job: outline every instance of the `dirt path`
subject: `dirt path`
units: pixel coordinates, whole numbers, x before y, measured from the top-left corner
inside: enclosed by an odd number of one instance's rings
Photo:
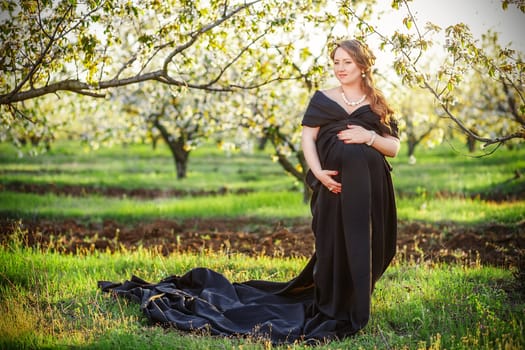
[[[3,244],[12,239],[12,235],[18,226],[23,234],[21,238],[25,245],[45,249],[54,249],[64,252],[80,253],[93,250],[113,251],[123,248],[133,250],[140,246],[156,249],[162,254],[167,255],[176,252],[187,252],[218,251],[226,253],[241,253],[249,255],[292,256],[310,256],[314,248],[314,239],[308,220],[297,221],[285,224],[281,222],[273,222],[249,219],[193,220],[178,221],[172,220],[160,220],[129,225],[125,225],[112,221],[100,223],[83,224],[75,220],[51,221],[46,220],[17,222],[4,218],[0,218],[0,225],[4,228],[0,234],[0,238]],[[438,225],[413,222],[400,222],[398,238],[398,259],[412,259],[419,260],[477,262],[502,266],[510,266],[519,264],[519,258],[525,250],[525,222],[515,227],[500,225],[491,225],[465,228],[447,224]]]

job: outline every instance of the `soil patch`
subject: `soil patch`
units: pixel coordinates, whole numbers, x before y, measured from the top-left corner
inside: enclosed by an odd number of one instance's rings
[[[129,189],[118,187],[105,187],[74,185],[58,185],[53,183],[39,184],[34,184],[17,181],[13,181],[4,184],[0,184],[0,191],[4,190],[23,193],[47,194],[48,193],[67,196],[80,197],[90,195],[97,195],[121,198],[151,199],[158,198],[171,198],[191,196],[214,196],[230,194],[243,194],[253,192],[252,189],[241,188],[233,190],[224,186],[211,190],[193,190],[146,188]],[[466,198],[479,199],[487,201],[501,202],[506,201],[517,201],[525,199],[525,182],[517,185],[515,189],[510,193],[502,190],[499,186],[487,192],[469,194],[446,191],[441,191],[432,193],[432,198]],[[399,197],[411,198],[421,196],[418,193],[397,191],[396,195]]]
[[[249,189],[239,189],[233,190],[226,187],[221,187],[214,190],[203,190],[153,189],[142,188],[132,189],[128,189],[117,187],[100,187],[76,185],[57,185],[53,183],[45,184],[34,184],[15,181],[0,185],[0,191],[10,191],[24,193],[46,194],[49,193],[60,195],[76,197],[81,197],[89,195],[98,195],[110,197],[127,198],[125,197],[140,199],[169,198],[192,196],[213,196],[231,194],[244,194],[253,191]]]
[[[99,223],[84,223],[74,220],[55,221],[41,220],[20,222],[0,217],[0,224],[3,229],[0,233],[2,245],[17,238],[27,246],[78,254],[98,250],[102,251],[133,250],[142,247],[156,250],[161,254],[167,255],[179,252],[205,252],[240,253],[249,255],[290,256],[311,256],[314,250],[314,238],[308,219],[285,223],[281,221],[274,222],[242,218],[232,219],[159,220],[128,225],[109,220]],[[418,261],[439,261],[489,264],[501,266],[517,266],[523,258],[525,250],[525,221],[514,227],[496,224],[474,227],[463,227],[452,224],[432,224],[416,222],[399,222],[397,259],[410,259]]]

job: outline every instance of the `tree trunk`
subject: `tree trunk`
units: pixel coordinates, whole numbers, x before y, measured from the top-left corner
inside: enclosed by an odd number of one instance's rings
[[[180,179],[186,178],[187,174],[187,156],[185,160],[180,160],[174,155],[173,155],[175,163],[177,178]]]
[[[267,136],[263,136],[258,139],[258,148],[261,152],[262,151],[265,149],[268,139],[268,137]]]
[[[475,138],[468,135],[467,134],[467,139],[466,141],[468,149],[469,152],[472,153],[475,151],[476,140]]]
[[[414,156],[416,145],[417,147],[417,142],[412,142],[414,141],[409,139],[411,138],[409,138],[407,143],[408,149],[408,154],[407,154],[409,158],[413,156]]]
[[[168,144],[172,154],[174,161],[178,180],[179,179],[186,178],[187,172],[187,164],[189,156],[189,152],[184,150],[183,146],[183,142],[177,141],[171,141],[165,140]]]
[[[157,148],[158,142],[160,138],[161,140],[161,137],[159,136],[153,136],[151,137],[152,141],[152,146],[153,150],[156,150]]]
[[[154,120],[154,125],[159,131],[163,139],[169,147],[173,157],[175,165],[176,170],[177,178],[180,179],[186,178],[187,172],[187,164],[190,152],[184,149],[185,142],[184,141],[184,135],[182,135],[177,139],[169,133],[167,129],[162,125],[158,119]]]
[[[303,203],[307,204],[310,200],[311,199],[312,191],[306,183],[307,182],[303,181]]]

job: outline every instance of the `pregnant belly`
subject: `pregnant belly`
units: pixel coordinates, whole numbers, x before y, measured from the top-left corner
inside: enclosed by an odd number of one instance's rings
[[[382,155],[376,150],[363,144],[345,144],[338,140],[337,140],[326,154],[323,169],[332,170],[338,170],[338,175],[333,178],[340,182],[340,177],[344,169],[351,172],[353,167],[360,167],[367,166],[371,170],[377,170],[384,167],[384,160]]]

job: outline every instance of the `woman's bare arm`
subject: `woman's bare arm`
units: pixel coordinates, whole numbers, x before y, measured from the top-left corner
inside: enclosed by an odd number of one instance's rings
[[[346,143],[360,144],[364,143],[367,144],[373,141],[370,146],[374,148],[384,155],[390,157],[396,157],[400,148],[400,143],[399,139],[393,136],[386,134],[381,135],[377,134],[374,135],[371,131],[357,125],[348,125],[348,128],[338,133],[338,138]]]
[[[341,184],[333,179],[333,176],[337,175],[337,170],[328,170],[322,169],[316,146],[316,140],[319,129],[318,127],[313,127],[303,126],[302,135],[302,148],[307,163],[314,176],[325,186],[331,191],[335,193],[341,192]]]

